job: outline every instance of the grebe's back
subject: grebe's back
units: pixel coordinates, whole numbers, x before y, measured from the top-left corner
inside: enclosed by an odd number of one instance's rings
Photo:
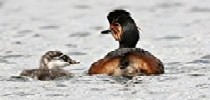
[[[145,75],[160,74],[164,73],[164,69],[163,65],[161,61],[155,57],[150,53],[142,49],[138,48],[120,48],[108,53],[104,58],[105,59],[101,59],[91,65],[91,69],[90,67],[89,72],[90,75],[95,74],[106,74],[116,76],[130,76]]]

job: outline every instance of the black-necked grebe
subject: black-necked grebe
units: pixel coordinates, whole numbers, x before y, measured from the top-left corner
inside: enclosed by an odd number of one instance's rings
[[[72,74],[62,68],[68,66],[71,64],[75,64],[80,63],[73,60],[69,57],[70,56],[65,55],[60,51],[49,51],[47,52],[41,57],[39,69],[31,69],[23,70],[20,75],[21,76],[25,76],[33,78],[39,80],[52,80],[58,77],[66,76],[70,76]]]
[[[118,9],[109,13],[107,17],[108,20],[110,25],[110,30],[108,30],[102,31],[102,35],[103,34],[111,33],[115,40],[119,42],[119,48],[115,50],[110,52],[103,58],[92,64],[88,72],[90,75],[97,74],[106,74],[116,76],[128,76],[147,75],[154,75],[163,74],[164,72],[164,67],[162,62],[157,58],[147,51],[144,50],[140,48],[136,48],[136,45],[139,40],[140,36],[139,35],[139,29],[136,25],[135,21],[131,17],[130,13],[125,10],[119,9]]]

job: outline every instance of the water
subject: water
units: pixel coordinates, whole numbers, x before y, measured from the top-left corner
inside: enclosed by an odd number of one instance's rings
[[[210,24],[210,13],[209,0],[202,0],[202,2],[198,0],[148,0],[123,0],[74,0],[70,1],[48,0],[0,0],[0,52],[0,100],[7,100],[19,99],[24,100],[48,100],[53,99],[76,100],[80,99],[99,100],[164,100],[209,100],[210,82],[210,45],[210,32],[209,28]],[[108,28],[108,22],[106,18],[107,13],[116,8],[128,9],[131,13],[137,24],[144,31],[141,34],[141,40],[137,46],[147,50],[162,60],[165,65],[165,74],[158,76],[140,76],[130,80],[118,77],[111,77],[103,75],[95,76],[87,76],[84,74],[89,68],[91,63],[103,57],[108,52],[118,47],[118,45],[110,35],[101,35],[100,31]],[[79,65],[73,65],[65,69],[73,73],[75,77],[63,78],[52,81],[38,81],[26,78],[10,77],[17,76],[24,69],[38,68],[39,60],[42,54],[50,50],[60,50],[71,56],[72,58],[81,62]]]

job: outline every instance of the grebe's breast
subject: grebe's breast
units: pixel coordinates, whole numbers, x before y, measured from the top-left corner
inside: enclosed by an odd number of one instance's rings
[[[89,74],[104,74],[120,76],[130,76],[143,75],[160,74],[164,73],[164,70],[162,62],[150,53],[140,48],[121,48],[117,49],[108,53],[104,58],[92,64],[91,68],[89,70]]]

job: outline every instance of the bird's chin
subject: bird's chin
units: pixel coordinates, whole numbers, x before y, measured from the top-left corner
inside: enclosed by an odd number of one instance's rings
[[[66,67],[70,65],[68,62],[62,62],[56,61],[54,62],[49,62],[48,64],[48,68],[51,69],[63,69],[61,68]]]

